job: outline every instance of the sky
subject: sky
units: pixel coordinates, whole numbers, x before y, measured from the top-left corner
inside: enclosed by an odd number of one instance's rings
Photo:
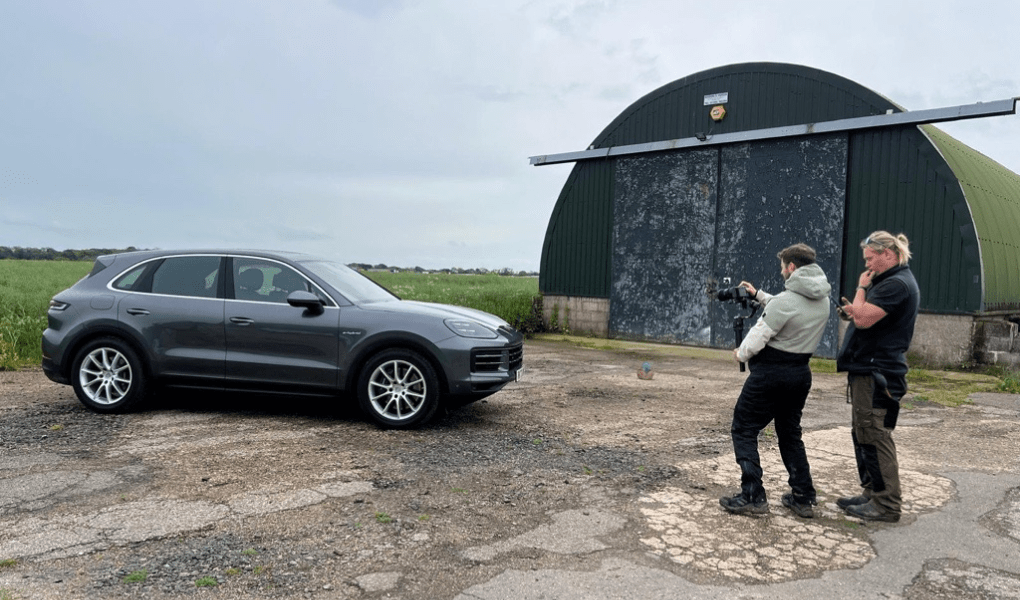
[[[572,165],[530,166],[530,156],[584,150],[613,119],[645,94],[690,74],[734,63],[767,61],[792,63],[836,73],[879,93],[911,111],[1020,97],[1020,50],[1017,43],[1020,3],[1014,0],[809,2],[670,0],[63,0],[9,1],[0,10],[0,245],[56,248],[259,248],[310,252],[340,261],[406,267],[538,270],[548,220]],[[1020,172],[1020,114],[941,124],[943,130],[1015,172]]]

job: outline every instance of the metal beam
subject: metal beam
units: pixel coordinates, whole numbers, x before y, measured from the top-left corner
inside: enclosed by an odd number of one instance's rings
[[[529,157],[530,163],[537,166],[669,150],[816,134],[915,124],[923,124],[1011,114],[1016,114],[1016,103],[1020,97],[991,102],[915,111],[908,111],[814,123],[779,127],[712,135],[698,134],[702,137],[685,138],[556,154]]]

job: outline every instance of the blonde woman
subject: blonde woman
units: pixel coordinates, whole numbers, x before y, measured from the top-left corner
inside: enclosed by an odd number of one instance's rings
[[[866,269],[860,276],[852,301],[843,297],[841,310],[851,321],[837,363],[838,371],[848,373],[848,386],[852,406],[852,437],[862,490],[861,495],[839,498],[836,504],[848,514],[866,520],[897,522],[900,518],[902,501],[896,452],[892,437],[899,411],[899,402],[907,390],[905,376],[908,369],[905,355],[912,338],[920,300],[918,284],[908,266],[911,255],[907,236],[900,234],[895,236],[885,231],[875,231],[861,242]]]

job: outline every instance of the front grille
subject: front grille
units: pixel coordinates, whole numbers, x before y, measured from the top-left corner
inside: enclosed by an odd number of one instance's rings
[[[515,370],[520,368],[523,364],[523,343],[510,348],[508,357],[510,370]]]
[[[479,372],[513,371],[521,367],[523,361],[523,344],[501,348],[486,348],[473,350],[471,358],[471,372]]]

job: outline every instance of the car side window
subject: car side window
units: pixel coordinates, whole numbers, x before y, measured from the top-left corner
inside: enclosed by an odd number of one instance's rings
[[[116,289],[127,291],[133,290],[139,279],[149,265],[148,264],[144,264],[129,271],[120,277],[113,283],[113,287]]]
[[[309,281],[290,267],[276,262],[246,258],[233,258],[234,298],[240,300],[286,303],[288,295],[294,291],[313,291]]]
[[[215,256],[186,256],[166,258],[153,275],[152,286],[152,293],[180,296],[215,298],[217,294],[220,258]]]

